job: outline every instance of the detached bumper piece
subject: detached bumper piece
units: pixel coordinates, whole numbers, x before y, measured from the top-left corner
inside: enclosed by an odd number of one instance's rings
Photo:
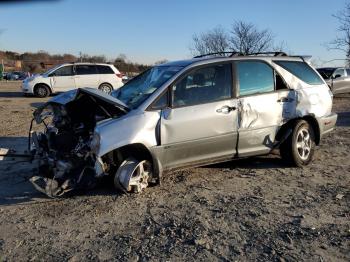
[[[64,194],[73,190],[75,188],[71,186],[73,185],[69,185],[69,181],[67,179],[60,187],[59,184],[56,180],[39,176],[35,176],[30,179],[30,181],[36,189],[40,192],[45,194],[49,197],[54,198],[63,196]]]
[[[85,167],[80,173],[75,175],[76,176],[71,175],[68,179],[62,180],[64,179],[58,179],[41,176],[35,176],[30,179],[30,181],[37,190],[51,198],[56,198],[64,196],[68,193],[73,191],[82,190],[86,190],[94,188],[97,180],[95,176],[95,172],[93,168],[89,167]]]

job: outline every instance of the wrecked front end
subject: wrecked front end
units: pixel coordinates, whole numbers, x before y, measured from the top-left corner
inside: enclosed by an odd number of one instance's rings
[[[97,123],[114,119],[126,114],[128,110],[127,107],[115,99],[104,94],[97,90],[87,89],[77,89],[55,97],[41,107],[35,110],[29,134],[29,145],[32,153],[39,163],[39,174],[29,179],[36,189],[50,197],[59,197],[73,190],[85,189],[90,189],[95,186],[98,178],[104,176],[104,169],[103,165],[96,156],[99,138],[93,133]]]

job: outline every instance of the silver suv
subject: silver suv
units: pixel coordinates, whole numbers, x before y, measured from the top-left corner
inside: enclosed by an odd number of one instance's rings
[[[244,56],[233,53],[229,56],[203,56],[188,60],[172,62],[153,67],[130,81],[110,96],[95,89],[78,89],[55,97],[33,113],[36,124],[45,123],[44,132],[31,132],[30,144],[40,163],[39,175],[32,178],[32,182],[37,189],[51,197],[59,196],[74,189],[86,189],[94,186],[98,178],[106,176],[112,177],[116,187],[127,192],[140,192],[150,184],[160,182],[162,176],[166,171],[193,166],[205,165],[244,157],[268,154],[275,149],[279,149],[282,158],[291,165],[300,166],[307,165],[312,159],[316,145],[320,143],[322,136],[332,130],[336,124],[337,115],[332,112],[332,94],[325,82],[303,57],[293,57],[280,53]]]

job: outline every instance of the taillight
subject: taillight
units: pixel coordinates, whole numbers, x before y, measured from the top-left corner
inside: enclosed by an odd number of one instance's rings
[[[123,75],[121,73],[117,73],[116,75],[118,78],[122,78]]]

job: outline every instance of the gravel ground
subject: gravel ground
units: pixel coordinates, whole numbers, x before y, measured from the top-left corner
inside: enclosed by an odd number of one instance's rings
[[[244,261],[250,260],[271,261],[350,261],[350,94],[334,98],[334,109],[339,115],[336,130],[324,138],[315,155],[314,161],[306,168],[291,168],[284,165],[278,156],[257,157],[204,167],[175,172],[166,176],[162,185],[150,188],[140,195],[121,195],[115,192],[109,183],[103,183],[93,191],[58,200],[49,199],[34,190],[27,180],[35,171],[35,166],[27,162],[16,162],[0,161],[0,261],[62,261],[110,260],[121,261],[162,261],[167,260]],[[0,146],[21,149],[26,148],[26,139],[32,111],[45,100],[21,95],[18,82],[1,82],[0,87],[0,103],[1,113]]]

